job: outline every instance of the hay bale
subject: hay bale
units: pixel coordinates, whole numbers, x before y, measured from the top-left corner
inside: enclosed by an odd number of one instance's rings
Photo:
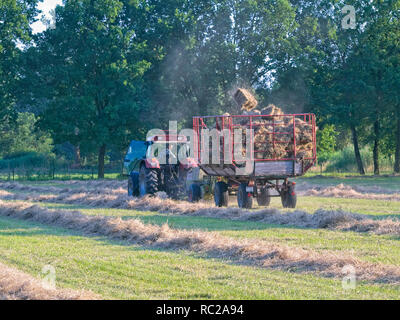
[[[258,102],[255,98],[248,90],[241,88],[239,88],[234,95],[234,98],[239,107],[243,110],[250,111],[256,108],[258,104]]]
[[[275,115],[284,115],[284,112],[279,108],[272,104],[269,105],[269,106],[261,110],[261,114],[264,115],[272,116]]]

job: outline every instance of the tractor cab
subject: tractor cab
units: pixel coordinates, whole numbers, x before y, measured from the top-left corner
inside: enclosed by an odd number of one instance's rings
[[[124,175],[130,175],[131,172],[137,169],[137,171],[140,167],[141,162],[145,160],[146,158],[146,153],[148,148],[148,144],[144,141],[131,141],[126,155],[124,159],[124,167],[123,171]]]
[[[183,165],[187,163],[193,163],[189,157],[190,155],[190,147],[186,136],[174,134],[169,134],[167,131],[164,135],[160,135],[149,137],[146,142],[148,147],[147,148],[146,156],[147,162],[146,164],[148,168],[160,168],[160,166],[171,165]],[[180,163],[179,160],[183,158],[185,159],[184,163]]]

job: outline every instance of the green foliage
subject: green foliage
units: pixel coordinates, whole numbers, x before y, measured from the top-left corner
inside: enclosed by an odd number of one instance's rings
[[[27,153],[35,153],[50,154],[53,148],[52,140],[49,134],[38,129],[36,125],[38,120],[33,113],[18,113],[16,121],[12,125],[8,125],[6,131],[3,127],[4,131],[0,138],[0,155],[7,158],[13,157],[14,158]]]
[[[93,152],[99,151],[99,176],[104,175],[104,166],[100,163],[104,159],[106,146],[127,144],[129,138],[141,131],[146,124],[140,121],[139,115],[145,103],[140,99],[143,75],[150,65],[145,59],[146,43],[137,39],[134,31],[127,26],[124,5],[121,1],[100,0],[102,1],[67,1],[64,7],[56,7],[56,28],[47,30],[37,38],[37,46],[27,51],[27,62],[37,67],[31,75],[36,85],[33,89],[37,97],[47,97],[48,103],[42,115],[41,127],[51,132],[56,143],[70,142],[75,145],[79,145],[82,151]]]
[[[46,153],[47,154],[32,152],[26,152],[22,153],[18,153],[12,154],[0,160],[0,170],[18,169],[25,169],[28,171],[32,171],[36,168],[45,168],[49,169],[52,161],[54,161],[54,155]]]
[[[143,35],[150,45],[156,39],[162,46],[162,50],[165,56],[161,61],[156,61],[146,77],[150,97],[154,106],[160,113],[157,117],[160,126],[166,126],[168,120],[180,120],[186,125],[190,125],[192,115],[202,115],[221,114],[226,112],[239,113],[237,107],[232,100],[232,91],[237,85],[246,86],[254,86],[264,90],[267,85],[265,80],[274,69],[277,62],[283,60],[289,43],[288,34],[292,33],[295,26],[295,13],[288,0],[261,1],[239,0],[225,0],[223,1],[170,1],[166,2],[148,1],[150,10],[147,16],[149,23],[155,20],[159,22],[148,29],[155,31]],[[169,35],[169,38],[159,39],[161,35]]]
[[[334,125],[326,125],[322,130],[318,130],[317,133],[317,144],[318,162],[321,164],[326,162],[333,153],[334,152],[336,147],[336,143],[337,133]]]
[[[329,173],[332,172],[357,172],[357,164],[355,163],[353,146],[349,146],[341,150],[337,151],[333,153],[326,159],[327,165],[325,171]],[[363,160],[363,163],[367,171],[373,173],[373,160],[371,150],[369,147],[366,147],[361,150],[361,156]],[[379,159],[381,164],[384,169],[389,170],[393,166],[393,162],[382,154]]]
[[[16,100],[16,91],[21,74],[20,50],[16,44],[27,44],[30,40],[30,30],[29,23],[32,22],[37,12],[36,7],[38,0],[0,0],[0,135],[3,135],[3,127],[13,121],[15,114],[13,107]]]

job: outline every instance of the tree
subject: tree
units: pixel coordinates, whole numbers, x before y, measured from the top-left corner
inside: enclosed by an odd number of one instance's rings
[[[379,175],[379,153],[381,148],[382,130],[382,122],[387,115],[388,111],[386,107],[384,87],[385,68],[382,59],[382,54],[386,49],[376,40],[384,38],[385,29],[380,21],[391,21],[396,20],[394,13],[399,7],[399,1],[347,1],[319,0],[312,3],[305,1],[292,0],[292,4],[297,7],[296,19],[299,26],[294,34],[295,39],[291,57],[288,62],[280,66],[274,98],[280,99],[285,98],[280,92],[290,91],[300,105],[304,105],[304,110],[317,112],[321,124],[332,123],[338,127],[351,132],[354,148],[355,157],[360,174],[365,174],[362,162],[359,144],[360,137],[373,144],[374,168],[375,173]],[[342,7],[349,4],[354,5],[356,9],[357,23],[354,29],[342,29]]]
[[[48,133],[40,131],[36,126],[38,120],[33,113],[22,112],[17,114],[17,118],[12,127],[0,137],[0,144],[1,156],[6,156],[10,157],[11,155],[22,154],[31,152],[47,154],[51,153],[53,148],[52,141]]]
[[[322,130],[318,130],[317,135],[317,144],[318,160],[318,164],[319,162],[321,169],[321,173],[322,171],[322,165],[327,162],[335,150],[336,146],[336,143],[337,133],[334,126],[332,125],[326,125]]]
[[[368,102],[366,105],[370,113],[370,121],[372,124],[372,132],[371,139],[373,147],[374,173],[379,176],[380,172],[379,158],[383,147],[381,142],[385,139],[385,135],[393,136],[390,131],[384,129],[388,126],[392,127],[393,120],[392,113],[396,122],[396,117],[397,111],[393,112],[396,108],[400,99],[398,89],[398,83],[394,84],[393,80],[398,80],[400,47],[400,23],[399,19],[400,9],[400,1],[396,0],[387,2],[375,1],[370,9],[370,18],[361,39],[362,39],[356,53],[357,58],[363,61],[364,65],[362,69],[358,71],[358,75],[365,83],[370,88],[368,96]]]
[[[15,91],[18,85],[20,77],[20,57],[21,53],[20,46],[28,43],[31,39],[31,31],[29,25],[33,21],[37,13],[36,6],[38,0],[0,0],[0,135],[5,135],[15,120],[17,115],[13,107],[16,99]]]
[[[128,137],[139,136],[145,129],[145,124],[141,122],[140,115],[143,111],[149,116],[152,111],[146,109],[146,98],[141,95],[143,83],[141,78],[151,64],[143,57],[148,49],[145,42],[138,41],[135,31],[129,28],[127,21],[136,17],[127,17],[123,2],[115,0],[66,0],[63,7],[58,6],[55,12],[56,24],[54,29],[48,29],[36,39],[37,46],[29,49],[26,55],[27,63],[34,67],[29,76],[29,81],[38,84],[34,87],[36,96],[47,99],[46,107],[42,114],[41,127],[51,131],[56,143],[70,142],[85,152],[97,150],[98,158],[98,178],[104,178],[104,164],[107,148],[114,144],[126,143]]]
[[[261,1],[239,0],[210,1],[180,0],[164,2],[150,0],[148,14],[142,19],[148,22],[142,35],[139,29],[138,34],[149,43],[157,42],[164,58],[154,63],[149,73],[145,75],[147,85],[153,103],[157,109],[163,110],[159,117],[160,123],[165,125],[168,120],[180,120],[189,126],[192,115],[220,114],[226,112],[238,112],[237,107],[232,102],[232,90],[239,85],[258,88],[260,91],[268,86],[270,74],[275,68],[276,61],[284,56],[285,48],[294,25],[294,11],[287,0]]]

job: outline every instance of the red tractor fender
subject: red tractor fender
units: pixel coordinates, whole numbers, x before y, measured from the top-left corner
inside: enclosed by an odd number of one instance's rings
[[[146,168],[151,169],[160,169],[160,164],[157,158],[153,158],[149,159],[145,159],[144,161],[144,165],[145,163]]]

